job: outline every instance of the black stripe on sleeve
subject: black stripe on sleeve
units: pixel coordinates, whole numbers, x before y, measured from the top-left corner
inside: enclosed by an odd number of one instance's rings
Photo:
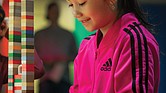
[[[148,51],[147,40],[142,30],[139,25],[139,23],[138,25],[135,21],[133,24],[137,27],[143,36],[144,43],[145,51],[145,58],[146,64],[146,68],[145,81],[146,93],[148,93],[148,68],[149,70],[148,65],[149,67],[148,58]]]
[[[140,35],[138,31],[135,27],[135,26],[130,24],[129,27],[133,29],[137,36],[138,44],[138,55],[139,69],[139,81],[140,93],[144,93],[142,81],[143,79],[143,72],[142,59],[142,52],[141,39]]]
[[[136,73],[135,60],[135,48],[134,43],[135,43],[134,41],[134,37],[132,33],[131,33],[129,29],[125,28],[123,30],[128,34],[130,35],[131,47],[132,63],[132,79],[133,77],[132,85],[132,89],[133,93],[136,93]]]

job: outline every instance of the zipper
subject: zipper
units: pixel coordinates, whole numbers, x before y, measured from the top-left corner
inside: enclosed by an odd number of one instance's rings
[[[93,93],[94,89],[95,81],[96,69],[96,63],[98,56],[98,48],[95,52],[95,56],[94,67],[94,76],[93,81],[92,92],[90,93]]]
[[[97,59],[97,50],[95,53],[95,62]]]

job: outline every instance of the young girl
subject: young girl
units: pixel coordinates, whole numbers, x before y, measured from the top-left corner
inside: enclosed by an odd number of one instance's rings
[[[149,31],[151,26],[150,24],[146,22],[145,18],[138,5],[137,0],[68,0],[69,5],[74,15],[84,26],[87,30],[92,31],[97,30],[96,34],[94,34],[84,39],[81,44],[79,51],[74,63],[74,84],[70,89],[70,93],[158,93],[159,79],[159,47],[157,42],[153,36]]]

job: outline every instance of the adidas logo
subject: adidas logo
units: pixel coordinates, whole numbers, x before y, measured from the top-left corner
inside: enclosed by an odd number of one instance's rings
[[[102,71],[111,71],[112,63],[112,61],[110,57],[107,62],[104,64],[103,65],[100,69]]]

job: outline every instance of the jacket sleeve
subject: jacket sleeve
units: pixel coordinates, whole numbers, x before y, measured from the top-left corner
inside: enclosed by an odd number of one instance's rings
[[[69,92],[72,93],[77,93],[79,92],[78,88],[79,89],[78,79],[78,75],[79,71],[78,72],[79,68],[79,63],[78,65],[79,59],[79,54],[85,46],[87,42],[86,40],[83,40],[81,43],[78,53],[78,54],[75,59],[74,62],[74,82],[72,86],[70,88]]]
[[[147,46],[148,50],[147,51],[144,47],[145,44],[141,43],[141,46],[137,41],[137,39],[131,39],[131,37],[126,38],[128,39],[124,39],[124,43],[123,41],[122,44],[119,48],[119,53],[121,54],[117,54],[117,57],[118,61],[114,76],[114,88],[116,93],[153,93],[157,93],[157,90],[156,92],[157,87],[155,83],[159,81],[159,67],[156,68],[154,64],[158,64],[159,66],[159,60],[154,60],[155,57],[158,57],[158,52],[156,48],[152,49],[155,44],[154,44],[147,42]],[[156,52],[152,52],[151,50],[156,50]],[[148,62],[146,58],[146,56],[148,58]],[[140,49],[140,45],[142,48]],[[148,53],[145,53],[146,52]],[[156,89],[155,88],[156,86]]]
[[[70,88],[69,93],[78,93],[78,86],[79,88],[78,81],[78,76],[77,78],[78,74],[78,70],[77,63],[77,57],[74,62],[74,82],[72,86]]]
[[[35,58],[34,63],[34,67],[35,75],[35,79],[41,78],[44,74],[45,72],[42,61],[39,57],[35,49],[34,54],[34,60]]]

